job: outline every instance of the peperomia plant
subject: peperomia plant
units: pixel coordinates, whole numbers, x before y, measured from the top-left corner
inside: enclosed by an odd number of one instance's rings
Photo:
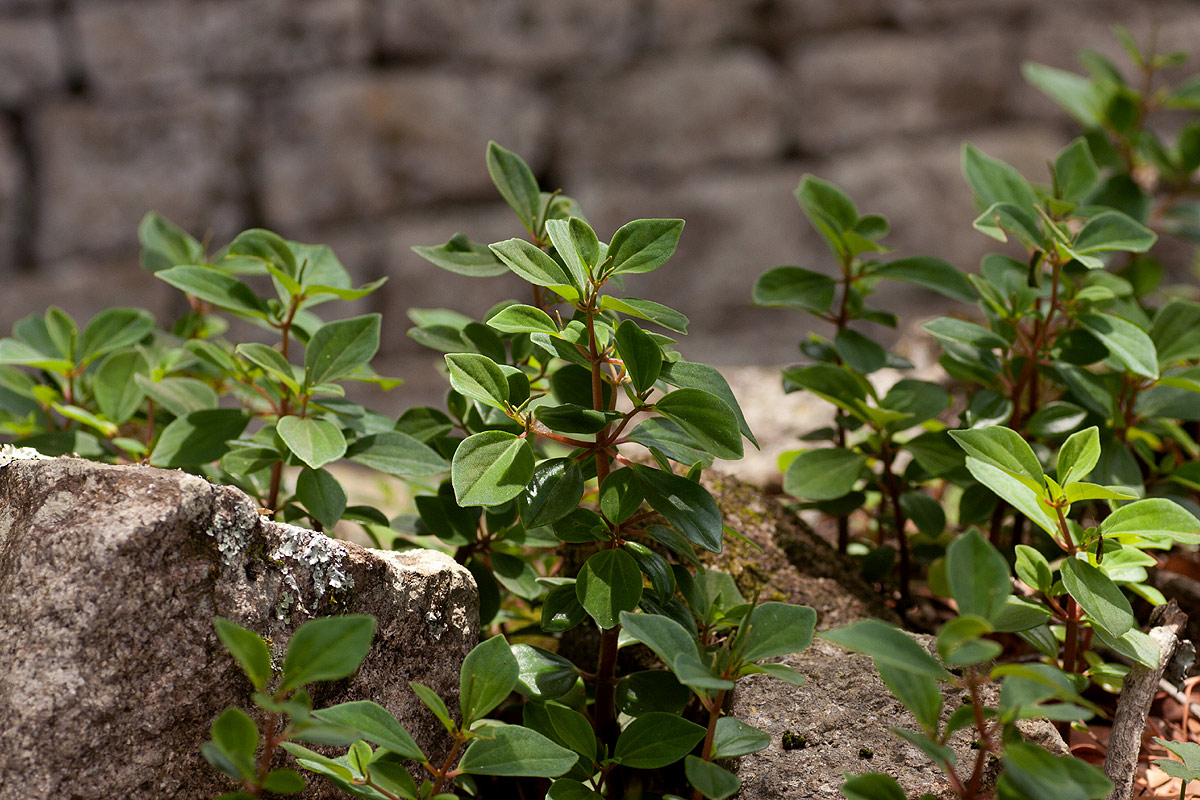
[[[462,662],[460,687],[461,723],[455,721],[444,702],[432,689],[414,681],[409,687],[447,729],[453,744],[443,760],[435,765],[398,720],[379,704],[369,701],[350,701],[314,711],[306,686],[318,681],[333,681],[353,674],[367,654],[375,626],[375,618],[363,615],[319,618],[301,625],[289,640],[281,671],[273,670],[269,645],[254,632],[219,617],[216,621],[217,633],[256,689],[253,698],[264,720],[261,734],[253,719],[238,707],[225,710],[212,725],[212,740],[204,744],[202,754],[214,767],[240,783],[239,790],[221,795],[221,800],[245,800],[270,794],[295,794],[306,788],[302,775],[288,768],[271,768],[279,749],[290,753],[301,768],[323,776],[348,794],[373,800],[426,800],[458,797],[451,789],[461,776],[480,775],[554,777],[574,766],[576,755],[531,729],[484,719],[485,715],[506,699],[520,679],[517,657],[499,635],[477,645]],[[332,759],[298,743],[349,746],[345,754]],[[418,785],[404,765],[416,761],[429,775]]]
[[[805,176],[794,194],[804,215],[822,236],[838,267],[837,277],[795,266],[776,267],[761,275],[753,287],[754,302],[761,306],[790,308],[802,311],[835,327],[832,339],[811,333],[799,348],[815,363],[783,370],[784,391],[808,390],[836,406],[834,427],[815,430],[804,438],[809,441],[830,441],[832,446],[789,453],[784,475],[784,491],[837,518],[839,551],[846,552],[850,541],[850,515],[868,504],[868,491],[877,499],[871,517],[876,530],[873,573],[887,572],[898,550],[900,604],[907,607],[913,570],[906,524],[910,519],[924,536],[937,538],[946,526],[941,506],[923,491],[922,484],[931,476],[918,470],[899,468],[913,429],[945,412],[951,402],[947,391],[936,383],[906,377],[881,394],[868,377],[885,367],[908,369],[913,365],[850,325],[861,320],[896,327],[896,316],[866,303],[881,279],[914,283],[960,301],[970,296],[970,285],[960,271],[941,259],[915,256],[884,262],[878,257],[889,250],[877,241],[889,230],[884,217],[860,214],[856,204],[837,187],[810,175]]]
[[[331,527],[341,518],[387,527],[387,517],[369,506],[347,507],[347,494],[325,466],[342,458],[388,473],[410,477],[442,473],[449,463],[419,440],[394,429],[394,421],[345,399],[345,381],[368,382],[390,388],[400,381],[380,377],[368,367],[379,345],[380,316],[374,313],[324,323],[312,309],[327,302],[356,300],[377,289],[382,280],[352,289],[349,274],[328,247],[291,242],[265,230],[248,230],[210,258],[197,240],[159,216],[150,213],[142,222],[143,263],[159,278],[187,293],[191,309],[169,332],[157,330],[153,316],[137,309],[111,309],[96,316],[80,332],[70,317],[56,307],[16,323],[13,338],[0,339],[0,429],[16,436],[16,441],[52,454],[72,452],[94,458],[142,460],[156,466],[189,468],[219,482],[237,485],[287,521],[306,518],[319,530]],[[227,341],[228,323],[220,314],[274,332],[276,344]],[[238,275],[269,277],[273,292],[260,295]],[[284,466],[300,467],[292,493],[284,492]]]
[[[991,758],[997,758],[1004,769],[995,782],[994,796],[1006,800],[1036,800],[1049,796],[1088,799],[1107,797],[1113,786],[1100,770],[1069,755],[1056,756],[1037,745],[1024,741],[1017,725],[1021,720],[1039,718],[1067,721],[1090,718],[1095,707],[1079,696],[1082,682],[1049,664],[1020,663],[989,665],[1002,651],[1001,645],[987,638],[990,633],[1012,629],[1012,620],[1024,614],[1024,602],[1013,596],[1005,558],[975,529],[953,541],[947,552],[948,573],[957,577],[951,588],[960,613],[944,623],[936,638],[937,659],[908,634],[877,620],[864,620],[820,635],[837,645],[871,656],[886,686],[917,720],[921,730],[893,728],[894,733],[920,750],[943,770],[956,796],[962,800],[992,796],[983,781]],[[895,779],[880,773],[850,777],[840,788],[849,800],[904,800],[905,794]],[[959,731],[969,731],[973,755],[969,763],[959,764],[951,738]],[[945,715],[942,685],[961,691],[962,703]],[[988,684],[1000,682],[998,697]]]
[[[605,244],[567,197],[542,192],[521,157],[491,143],[487,155],[489,173],[530,237],[480,245],[459,234],[445,245],[416,251],[441,267],[484,277],[507,269],[532,284],[531,303],[501,303],[480,323],[448,310],[418,310],[413,337],[444,352],[450,385],[446,413],[426,408],[405,413],[397,424],[452,459],[451,477],[435,496],[417,498],[418,532],[438,535],[475,574],[485,598],[484,623],[500,612],[499,585],[516,595],[498,619],[557,635],[590,619],[599,631],[595,668],[579,669],[562,656],[531,649],[529,656],[584,679],[590,691],[563,705],[570,683],[531,695],[525,705],[525,723],[577,751],[582,763],[550,790],[621,797],[640,770],[657,769],[682,760],[696,797],[724,798],[737,789],[737,778],[711,762],[753,742],[757,749],[769,741],[731,720],[721,724],[724,696],[738,676],[764,670],[797,681],[799,676],[755,662],[808,646],[814,620],[810,608],[746,604],[726,575],[700,570],[694,547],[720,553],[725,527],[714,500],[698,479],[714,458],[739,458],[751,433],[728,385],[714,368],[680,359],[669,336],[645,328],[646,322],[679,334],[688,327],[685,315],[656,302],[624,296],[625,279],[660,268],[674,252],[684,222],[670,219],[636,220],[622,225]],[[642,641],[661,656],[670,670],[620,677],[617,652],[623,641]]]

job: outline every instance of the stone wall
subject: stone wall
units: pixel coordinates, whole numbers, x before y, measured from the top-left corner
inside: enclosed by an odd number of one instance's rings
[[[479,239],[515,236],[514,219],[495,198],[481,158],[489,137],[525,155],[544,183],[576,195],[603,237],[634,216],[682,216],[688,220],[678,257],[636,292],[676,305],[695,320],[684,354],[717,364],[786,362],[803,330],[799,318],[749,308],[749,286],[760,271],[785,262],[824,267],[821,248],[790,196],[801,175],[810,171],[844,184],[864,209],[891,217],[897,254],[929,253],[972,266],[989,242],[971,230],[972,206],[957,169],[963,138],[1035,175],[1075,128],[1018,75],[1025,59],[1071,68],[1082,46],[1120,55],[1108,27],[1125,21],[1142,40],[1157,22],[1161,47],[1192,48],[1200,36],[1200,5],[1181,0],[676,0],[0,0],[0,332],[16,318],[55,302],[84,317],[106,304],[139,303],[168,318],[179,301],[137,269],[136,222],[151,208],[219,244],[244,226],[265,225],[302,240],[330,242],[359,278],[392,277],[372,307],[386,312],[385,352],[393,369],[417,384],[434,380],[428,358],[404,336],[406,307],[450,304],[477,314],[497,298],[497,286],[441,273],[410,253],[410,245],[439,243],[460,229]],[[886,303],[900,311],[931,313],[939,307],[920,294],[896,291]]]

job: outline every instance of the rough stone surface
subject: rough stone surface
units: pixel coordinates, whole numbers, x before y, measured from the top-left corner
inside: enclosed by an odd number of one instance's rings
[[[4,461],[0,459],[0,713],[6,722],[0,742],[0,799],[97,797],[198,798],[221,792],[220,778],[197,752],[213,720],[227,705],[250,706],[251,686],[215,637],[211,619],[218,614],[268,636],[279,659],[293,628],[316,615],[373,613],[379,621],[373,646],[356,677],[320,686],[313,696],[317,707],[352,699],[371,699],[390,709],[433,753],[446,746],[443,729],[413,696],[406,682],[417,679],[454,701],[460,662],[477,640],[477,598],[470,574],[440,554],[373,551],[290,526],[264,522],[247,496],[179,472],[139,467],[113,467],[72,459]],[[314,782],[305,797],[332,797],[336,794]]]
[[[264,209],[269,223],[299,235],[298,228],[315,223],[347,220],[435,200],[492,199],[494,191],[482,160],[489,137],[524,154],[536,168],[547,111],[544,101],[526,87],[492,77],[467,77],[426,72],[405,71],[372,77],[333,76],[306,83],[270,104],[265,140],[271,143],[262,161]]]
[[[779,501],[763,494],[762,490],[715,471],[707,471],[701,481],[716,500],[726,523],[751,543],[726,534],[722,554],[703,554],[704,559],[713,566],[733,576],[743,596],[808,605],[816,609],[818,630],[837,627],[864,617],[878,617],[898,622],[898,617],[883,603],[875,590],[861,578],[854,562],[839,554]]]
[[[244,155],[238,136],[248,109],[239,94],[226,91],[204,91],[154,105],[107,109],[73,101],[52,105],[36,116],[31,137],[42,167],[37,246],[39,257],[48,262],[70,255],[110,251],[136,239],[137,224],[145,213],[152,209],[199,235],[209,229],[222,243],[238,231],[245,220],[245,188],[239,164]]]
[[[838,789],[847,773],[881,772],[895,777],[909,797],[928,792],[941,800],[956,797],[945,775],[917,748],[891,733],[890,726],[919,730],[920,725],[884,685],[868,656],[848,653],[818,638],[808,650],[782,658],[781,662],[808,676],[804,686],[796,687],[762,675],[749,676],[739,681],[729,714],[770,734],[773,740],[767,749],[742,758],[736,768],[742,784],[737,800],[817,800],[843,798]],[[1051,724],[1043,720],[1021,724],[1025,736],[1061,755],[1068,751]],[[975,756],[967,730],[957,732],[949,741],[959,764],[972,764]],[[962,701],[964,691],[944,689],[943,721]],[[786,732],[801,738],[805,746],[783,749],[783,737]],[[933,637],[915,636],[927,649],[933,648]],[[995,694],[989,691],[984,703],[995,703]]]

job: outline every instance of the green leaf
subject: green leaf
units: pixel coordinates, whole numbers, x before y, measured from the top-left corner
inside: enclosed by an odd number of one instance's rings
[[[1090,80],[1074,73],[1040,64],[1027,62],[1022,65],[1022,74],[1028,82],[1057,102],[1073,117],[1087,129],[1103,127],[1102,107]]]
[[[294,251],[287,241],[271,231],[259,228],[255,228],[240,233],[228,247],[228,256],[242,256],[275,265],[280,271],[293,278],[299,278],[300,268]]]
[[[973,477],[997,495],[1009,503],[1053,537],[1060,535],[1057,523],[1048,513],[1041,501],[1041,494],[1007,472],[975,458],[966,458],[966,467]]]
[[[689,321],[685,315],[671,308],[653,301],[630,298],[617,298],[610,295],[603,295],[600,299],[600,308],[607,310],[612,310],[631,316],[653,322],[669,330],[686,334]]]
[[[238,438],[249,423],[249,417],[242,411],[235,409],[207,409],[191,412],[172,421],[163,431],[149,459],[154,466],[172,468],[210,463],[221,458],[229,449],[227,442]]]
[[[99,313],[89,321],[79,339],[76,358],[80,365],[87,364],[104,355],[133,345],[145,338],[155,327],[154,317],[146,310],[131,308],[109,308]]]
[[[1031,209],[1037,205],[1037,197],[1027,180],[1014,168],[1003,162],[988,156],[968,142],[962,146],[962,168],[965,176],[973,191],[979,207],[985,208],[996,203],[1010,203],[1022,209]]]
[[[1122,592],[1102,570],[1076,558],[1067,558],[1062,562],[1061,573],[1064,586],[1070,594],[1088,614],[1094,625],[1100,627],[1111,637],[1118,638],[1133,627],[1134,621],[1132,609],[1128,600]]]
[[[840,329],[834,339],[834,348],[843,361],[851,368],[860,373],[867,374],[874,372],[886,365],[886,352],[883,347],[866,336],[848,328]]]
[[[703,487],[681,476],[640,465],[632,465],[632,470],[640,483],[647,503],[691,542],[715,553],[721,552],[722,547],[723,525],[721,513],[714,499]]]
[[[213,743],[235,766],[242,777],[252,777],[255,771],[255,754],[258,744],[258,731],[252,719],[243,710],[236,708],[228,708],[212,723],[211,732]]]
[[[374,356],[379,347],[381,314],[368,314],[322,325],[310,338],[305,352],[306,385],[311,387],[344,378],[366,363]]]
[[[153,273],[156,277],[181,290],[199,299],[225,309],[262,318],[266,317],[266,305],[248,285],[219,270],[200,266],[176,266]]]
[[[602,629],[610,629],[620,622],[620,612],[635,610],[642,594],[642,575],[636,561],[624,550],[602,550],[590,556],[579,574],[575,588],[578,601]]]
[[[504,372],[496,363],[486,356],[471,353],[446,354],[445,360],[449,373],[450,383],[455,390],[466,396],[503,410],[507,407],[510,395],[508,380]]]
[[[678,681],[672,673],[658,669],[632,673],[621,678],[616,691],[616,702],[618,710],[632,717],[639,717],[650,711],[662,711],[676,714],[682,712],[692,696],[690,690]]]
[[[1026,545],[1017,545],[1015,549],[1016,564],[1015,569],[1017,576],[1028,586],[1044,593],[1049,592],[1053,583],[1052,574],[1047,560],[1040,552]]]
[[[304,778],[298,773],[293,770],[285,768],[271,770],[267,775],[262,787],[267,791],[276,794],[296,794],[302,791],[306,785]]]
[[[420,477],[440,474],[449,470],[450,464],[433,448],[410,435],[397,431],[385,431],[360,438],[347,447],[345,456],[348,460],[391,475],[402,477]]]
[[[784,475],[784,491],[793,496],[813,501],[833,500],[844,496],[852,491],[867,463],[866,455],[835,447],[802,452],[792,460]]]
[[[737,776],[720,766],[692,755],[688,755],[685,759],[685,773],[692,786],[699,790],[703,796],[712,800],[724,800],[737,792],[740,787],[740,780]]]
[[[1001,761],[1006,769],[1005,776],[1030,797],[1052,797],[1058,800],[1096,800],[1107,796],[1112,790],[1112,784],[1099,769],[1088,764],[1071,755],[1055,756],[1041,747],[1024,742],[1015,742],[1007,745]]]
[[[1200,359],[1200,303],[1179,299],[1174,299],[1164,304],[1155,315],[1150,334],[1155,347],[1160,365],[1171,364],[1179,361]]]
[[[961,302],[976,302],[977,294],[961,270],[941,259],[923,256],[899,259],[880,266],[870,271],[872,276],[888,278],[914,284]]]
[[[1200,521],[1179,504],[1165,498],[1150,498],[1125,505],[1106,517],[1100,525],[1101,535],[1115,537],[1150,537],[1163,536],[1180,543],[1192,544],[1200,543]]]
[[[1008,347],[1008,343],[1005,339],[983,326],[963,320],[949,317],[938,317],[920,326],[940,340],[955,342],[988,350]]]
[[[310,418],[303,418],[289,415],[279,419],[276,426],[276,431],[280,438],[290,451],[311,468],[317,469],[326,464],[340,459],[347,452],[347,444],[344,436],[338,427],[329,421]]]
[[[743,662],[750,663],[802,651],[808,648],[811,642],[816,621],[816,613],[811,607],[771,601],[758,604],[751,611],[739,628],[746,633],[738,635],[742,646],[740,657]]]
[[[558,335],[559,331],[558,327],[550,317],[541,309],[526,305],[516,304],[506,307],[485,321],[489,326],[506,333],[524,333],[541,332],[553,335]]]
[[[491,251],[512,271],[529,282],[541,286],[571,286],[571,280],[565,269],[552,258],[530,242],[520,239],[511,239],[490,245]]]
[[[544,800],[604,800],[604,796],[591,790],[583,783],[574,779],[562,778],[554,782],[550,787]]]
[[[543,601],[541,623],[543,630],[550,632],[560,632],[568,630],[580,624],[586,617],[587,613],[577,599],[575,584],[560,585],[551,590]]]
[[[640,507],[644,499],[644,494],[632,471],[625,469],[612,470],[599,487],[598,505],[601,512],[610,522],[617,523],[623,522],[635,513]]]
[[[486,153],[486,162],[489,176],[506,203],[513,209],[526,229],[533,234],[541,209],[540,191],[532,171],[519,155],[502,147],[494,141],[489,141]]]
[[[670,668],[674,671],[676,662],[680,661],[700,666],[699,653],[694,637],[675,620],[658,614],[636,614],[625,612],[620,615],[620,622],[626,634],[650,648]]]
[[[739,429],[744,437],[757,447],[757,442],[751,431],[737,400],[727,382],[718,370],[705,364],[690,362],[681,359],[673,362],[664,361],[660,376],[663,381],[679,388],[687,388],[700,389],[721,399],[732,409],[737,418]]]
[[[272,675],[270,654],[266,642],[257,634],[229,620],[219,617],[214,617],[214,625],[218,638],[241,667],[257,691],[263,691]]]
[[[584,478],[579,464],[571,459],[562,458],[548,460],[538,464],[528,485],[519,496],[518,505],[521,518],[527,529],[551,524],[563,518],[578,507],[584,492]]]
[[[503,635],[497,635],[477,645],[466,657],[461,668],[459,701],[463,717],[463,727],[468,729],[474,721],[482,718],[501,703],[513,690],[519,678],[519,668],[516,659]]]
[[[345,511],[347,503],[346,493],[339,482],[327,470],[304,468],[296,480],[295,494],[296,499],[315,520],[326,530],[332,529]]]
[[[926,731],[931,732],[935,731],[942,707],[943,699],[937,682],[934,678],[876,659],[875,666],[882,680],[892,694],[906,706]]]
[[[1008,565],[1003,556],[974,528],[953,541],[947,549],[946,572],[952,595],[957,602],[960,614],[972,614],[991,620],[1002,610],[1011,591]]]
[[[193,378],[166,378],[156,382],[143,375],[134,374],[134,380],[150,398],[173,414],[180,417],[191,412],[217,408],[219,399],[215,391],[205,383]]]
[[[527,704],[525,712],[526,725],[549,735],[551,739],[582,756],[581,763],[587,766],[590,770],[597,757],[597,739],[590,721],[582,713],[559,703],[551,702],[543,705]]]
[[[1118,211],[1104,211],[1089,218],[1080,229],[1073,239],[1072,248],[1075,252],[1084,254],[1109,251],[1136,252],[1146,252],[1154,243],[1157,237],[1155,233],[1132,218]]]
[[[506,274],[510,271],[507,266],[497,258],[487,245],[470,241],[464,234],[456,233],[446,244],[435,246],[412,246],[412,251],[437,266],[451,272],[472,277],[493,277]]]
[[[152,271],[156,271],[173,266],[200,263],[204,258],[203,247],[196,239],[154,211],[147,213],[142,219],[138,228],[138,239],[141,246],[140,263],[143,268]]]
[[[356,671],[369,650],[376,623],[375,618],[368,615],[352,614],[343,616],[317,618],[299,626],[289,641],[284,661],[280,692],[298,688],[312,682],[334,680],[349,676]]]
[[[840,791],[849,800],[907,800],[907,796],[896,780],[890,776],[877,773],[870,773],[849,777],[840,787]]]
[[[295,378],[293,367],[289,363],[277,350],[264,344],[258,343],[241,343],[235,349],[235,353],[251,363],[277,378],[293,393],[299,393],[300,385]]]
[[[898,629],[879,620],[865,619],[847,626],[818,634],[823,638],[846,649],[863,653],[872,657],[877,663],[889,665],[905,671],[945,681],[952,677],[933,658],[928,652],[909,635]]]
[[[655,403],[655,410],[672,421],[715,457],[727,459],[739,459],[744,455],[737,416],[725,401],[703,389],[681,388],[666,395]]]
[[[456,726],[444,702],[437,693],[430,688],[416,681],[410,681],[409,686],[423,704],[429,709],[448,731],[452,733],[456,730]]]
[[[1107,347],[1111,355],[1131,372],[1153,379],[1158,379],[1158,360],[1153,341],[1141,328],[1121,318],[1108,314],[1080,314],[1078,318],[1080,324]]]
[[[624,364],[627,373],[636,391],[640,394],[650,389],[658,379],[664,362],[662,351],[658,344],[633,321],[627,319],[620,324],[615,333],[615,337],[618,353]]]
[[[575,765],[578,756],[572,751],[560,746],[541,734],[527,728],[515,725],[504,725],[490,728],[488,733],[493,739],[476,739],[471,742],[458,765],[459,770],[469,774],[507,776],[556,777],[565,773]]]
[[[1017,236],[1026,247],[1033,249],[1043,249],[1047,246],[1038,221],[1031,213],[1022,208],[1010,203],[995,203],[983,211],[973,222],[973,228],[1000,242],[1007,242],[1007,234],[1011,233]]]
[[[657,269],[673,255],[684,226],[684,221],[680,219],[641,219],[627,223],[617,230],[611,238],[608,249],[609,264],[607,271],[614,275],[625,273],[644,273]]]
[[[793,266],[782,266],[770,270],[760,276],[755,283],[752,291],[753,303],[761,306],[794,308],[820,314],[828,312],[834,299],[837,284],[833,278],[825,274]]]
[[[1057,471],[1060,485],[1065,487],[1086,477],[1095,467],[1099,460],[1101,453],[1098,429],[1095,425],[1071,435],[1060,448],[1057,459]]]
[[[716,724],[713,742],[712,759],[734,758],[761,751],[770,745],[771,739],[770,734],[746,724],[732,717],[721,717]]]
[[[96,370],[93,377],[92,391],[100,411],[106,418],[118,424],[128,421],[137,411],[145,398],[145,393],[135,379],[135,375],[146,375],[149,370],[149,365],[144,356],[135,349],[114,353],[105,359]]]
[[[9,338],[0,340],[0,364],[8,364],[26,366],[56,372],[66,372],[75,366],[71,360],[53,355],[49,355],[21,341]]]
[[[1077,430],[1082,422],[1086,419],[1087,411],[1083,408],[1072,403],[1061,401],[1055,401],[1042,406],[1036,410],[1026,423],[1026,430],[1030,436],[1051,438],[1060,436]]]
[[[1016,478],[1023,484],[1036,491],[1045,488],[1045,479],[1040,463],[1029,444],[1016,432],[1003,426],[993,426],[959,431],[950,431],[950,435],[969,456],[1001,470]]]
[[[526,644],[517,644],[510,647],[518,665],[518,680],[514,689],[526,696],[540,700],[549,700],[561,697],[571,691],[575,686],[579,678],[578,670],[569,660],[557,654]]]
[[[533,478],[535,457],[528,441],[503,431],[485,431],[468,437],[460,443],[453,456],[451,475],[457,501],[461,506],[496,506],[513,499],[522,493]]]
[[[659,769],[679,760],[689,753],[705,736],[705,728],[675,715],[662,712],[649,712],[632,721],[621,734],[617,741],[613,754],[614,761],[627,767],[638,769]]]
[[[353,729],[364,739],[386,749],[404,759],[423,761],[427,758],[405,728],[386,709],[374,702],[363,700],[342,703],[312,712],[315,717],[329,723]]]
[[[600,246],[596,233],[585,221],[577,217],[571,217],[566,220],[551,220],[546,223],[546,231],[556,251],[565,263],[573,278],[573,286],[582,292],[593,272],[600,255]]]
[[[1053,170],[1058,197],[1072,203],[1082,202],[1098,184],[1100,179],[1100,172],[1085,138],[1077,137],[1056,156],[1053,166]]]

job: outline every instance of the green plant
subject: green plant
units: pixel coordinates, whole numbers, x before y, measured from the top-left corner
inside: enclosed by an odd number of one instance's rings
[[[1006,800],[1035,800],[1046,797],[1103,798],[1113,789],[1101,771],[1069,755],[1057,756],[1023,739],[1016,723],[1033,717],[1067,721],[1089,718],[1096,708],[1077,694],[1087,682],[1047,664],[1017,663],[988,666],[1002,651],[1002,646],[986,636],[1005,629],[1015,607],[1004,557],[976,530],[953,541],[947,555],[949,574],[960,576],[952,590],[961,612],[944,623],[936,638],[937,660],[909,635],[878,620],[864,620],[821,635],[833,643],[871,656],[879,673],[892,694],[907,707],[922,729],[892,728],[893,733],[918,748],[944,771],[957,797],[969,800],[986,796],[983,781],[990,757],[998,759],[1003,769],[996,782],[994,796]],[[894,778],[876,773],[849,777],[840,789],[850,800],[904,800],[905,794]],[[970,730],[975,755],[969,764],[959,765],[950,737],[962,730]],[[963,692],[962,703],[943,719],[943,683]],[[1000,682],[997,700],[989,701],[984,690],[989,683]]]
[[[406,730],[384,707],[370,701],[351,701],[314,711],[306,686],[318,681],[331,681],[353,675],[368,652],[376,620],[363,614],[315,619],[300,626],[289,640],[281,671],[273,670],[269,645],[255,633],[224,619],[216,618],[217,633],[254,686],[253,700],[265,719],[261,734],[250,715],[238,708],[227,708],[212,725],[212,739],[203,746],[202,754],[214,767],[240,783],[240,790],[221,795],[222,800],[261,798],[264,792],[292,795],[305,789],[304,777],[290,768],[270,768],[279,749],[289,752],[303,769],[321,775],[352,796],[383,800],[425,800],[458,796],[441,791],[461,775],[557,776],[567,771],[575,762],[576,755],[526,727],[496,723],[482,718],[506,699],[521,678],[516,657],[502,637],[494,637],[476,646],[463,662],[459,698],[463,712],[461,724],[455,722],[442,699],[428,687],[410,681],[411,689],[445,726],[453,743],[443,763],[435,766]],[[331,759],[298,743],[349,746],[345,754]],[[430,774],[419,786],[403,765],[413,760]]]
[[[513,636],[560,634],[590,619],[599,631],[595,671],[578,669],[568,660],[539,649],[528,652],[554,669],[582,677],[591,691],[570,696],[572,680],[533,694],[524,703],[524,723],[578,752],[582,765],[551,786],[551,795],[623,797],[638,770],[658,769],[681,760],[696,797],[720,798],[735,792],[739,781],[712,760],[767,746],[767,735],[722,717],[723,698],[739,676],[760,671],[798,682],[791,670],[756,662],[807,647],[815,620],[811,608],[745,602],[727,576],[701,569],[693,548],[719,553],[726,530],[714,500],[698,479],[714,458],[741,458],[743,436],[754,441],[729,386],[715,369],[680,359],[667,335],[643,328],[647,321],[676,334],[686,331],[687,317],[656,302],[613,294],[628,278],[657,269],[673,254],[683,220],[657,219],[629,221],[604,244],[568,197],[540,192],[533,174],[521,158],[492,142],[487,153],[489,173],[530,237],[483,246],[458,234],[445,245],[415,249],[436,265],[464,274],[488,276],[507,270],[531,283],[531,304],[500,303],[480,323],[448,310],[414,310],[414,338],[443,352],[451,388],[446,412],[425,408],[406,413],[397,424],[452,460],[451,476],[436,495],[418,498],[417,534],[436,534],[476,576],[484,596],[483,621],[506,622]],[[620,677],[617,657],[622,638],[647,644],[669,668]],[[636,445],[647,455],[638,462],[627,451]],[[517,598],[502,603],[499,586]],[[619,714],[634,718],[622,728]]]
[[[345,399],[345,381],[366,382],[390,388],[400,381],[380,377],[368,366],[379,345],[380,315],[372,314],[325,322],[312,309],[327,302],[356,300],[377,289],[383,280],[352,289],[349,274],[328,247],[287,241],[265,230],[246,230],[211,258],[197,240],[156,214],[148,214],[139,229],[143,263],[158,278],[187,293],[191,310],[168,332],[157,329],[152,315],[137,309],[110,309],[94,317],[80,333],[72,320],[56,307],[16,323],[13,337],[0,340],[0,430],[15,436],[17,442],[52,454],[72,452],[92,458],[143,460],[156,466],[188,468],[221,483],[237,485],[286,520],[308,519],[320,531],[344,518],[386,528],[388,518],[372,507],[347,505],[346,492],[325,466],[343,458],[394,475],[417,477],[444,472],[450,464],[426,445],[395,429],[393,421]],[[276,334],[277,344],[228,341],[228,316]],[[299,467],[291,494],[284,491],[284,466]],[[238,276],[252,276],[273,290],[260,294]]]
[[[1180,758],[1180,762],[1169,759],[1155,759],[1153,763],[1171,777],[1177,778],[1181,781],[1179,799],[1184,800],[1189,782],[1200,779],[1200,745],[1192,742],[1170,742],[1157,737],[1155,741]]]

